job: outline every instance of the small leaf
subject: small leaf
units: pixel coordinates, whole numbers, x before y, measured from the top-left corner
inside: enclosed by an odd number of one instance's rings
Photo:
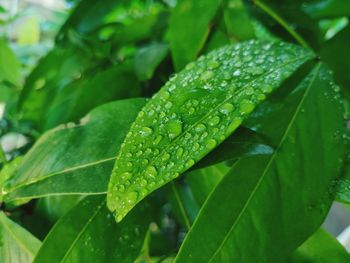
[[[143,240],[145,239],[151,218],[147,204],[141,204],[134,212],[130,214],[122,224],[116,224],[111,213],[106,208],[104,195],[86,197],[59,220],[45,239],[38,253],[35,258],[34,262],[38,263],[83,262],[100,263],[109,262],[133,262],[138,256],[143,244]]]
[[[259,131],[272,131],[277,148],[272,155],[240,159],[220,182],[205,202],[196,220],[184,241],[175,262],[188,262],[189,257],[193,262],[282,262],[317,229],[323,221],[333,200],[333,194],[330,190],[334,180],[340,174],[346,154],[345,140],[341,136],[345,131],[345,123],[342,116],[343,106],[334,87],[330,72],[323,64],[318,64],[289,96],[283,100],[281,111],[264,113],[263,118],[268,118],[268,122],[259,122],[260,126]],[[204,245],[206,250],[201,249]]]
[[[251,41],[232,46],[228,46],[212,52],[194,63],[190,63],[182,72],[172,78],[146,105],[139,113],[128,134],[120,150],[110,182],[107,203],[110,210],[115,211],[117,221],[121,220],[137,203],[150,193],[178,176],[183,172],[191,167],[230,135],[266,96],[276,88],[298,68],[303,63],[314,56],[311,52],[293,45],[276,42],[272,43]]]
[[[12,221],[2,212],[0,212],[0,262],[14,262],[28,263],[32,262],[34,256],[39,249],[41,242],[30,233],[26,230]]]

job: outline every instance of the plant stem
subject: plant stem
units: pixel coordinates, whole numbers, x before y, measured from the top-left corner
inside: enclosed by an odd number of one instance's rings
[[[293,28],[289,26],[287,22],[282,19],[284,18],[281,17],[269,7],[263,3],[258,0],[254,0],[254,3],[261,9],[276,21],[303,47],[311,49],[311,48],[308,44],[302,37],[302,36],[297,33]]]
[[[184,206],[180,197],[177,189],[173,181],[171,183],[172,192],[173,190],[175,197],[180,209],[180,211],[182,215],[184,221],[187,228],[187,230],[189,230],[191,226],[190,221],[186,213]]]

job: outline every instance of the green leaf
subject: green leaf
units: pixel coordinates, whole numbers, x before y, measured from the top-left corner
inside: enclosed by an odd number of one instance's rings
[[[350,15],[350,6],[348,0],[317,0],[303,5],[303,10],[310,15],[310,16],[314,18],[318,18],[348,16]]]
[[[74,82],[62,88],[55,98],[51,103],[45,118],[45,130],[55,127],[59,124],[78,120],[89,112],[93,108],[108,102],[115,100],[133,97],[140,96],[141,92],[140,86],[133,71],[133,64],[124,62],[126,63],[111,67],[105,70],[101,70],[91,77],[87,77],[83,79]],[[103,87],[103,89],[97,88],[95,87]],[[111,83],[117,83],[112,85]]]
[[[169,23],[169,28],[170,46],[175,67],[179,71],[188,63],[196,59],[197,56],[203,47],[210,32],[211,22],[214,18],[218,10],[220,1],[216,0],[204,0],[200,1],[192,0],[178,0],[176,6],[172,11]]]
[[[224,163],[221,163],[204,168],[190,172],[186,174],[186,179],[192,191],[195,198],[201,206],[207,198],[210,193],[217,185],[228,171],[230,170],[230,166]]]
[[[153,43],[151,44],[143,47],[138,50],[135,56],[135,71],[137,75],[140,80],[146,80],[151,79],[157,67],[162,61],[166,56],[168,52],[168,45],[163,43]]]
[[[137,203],[150,193],[178,176],[191,167],[230,135],[265,97],[276,88],[302,64],[314,56],[311,52],[296,46],[277,42],[271,43],[251,41],[223,48],[212,52],[194,63],[190,63],[184,70],[170,80],[145,106],[139,113],[128,134],[119,152],[109,186],[107,202],[109,209],[116,212],[116,218],[119,222],[133,207]]]
[[[329,70],[319,63],[299,86],[283,102],[281,111],[265,112],[264,118],[268,118],[267,127],[261,126],[262,123],[255,123],[263,130],[273,130],[277,149],[271,156],[259,156],[239,160],[221,181],[206,201],[180,249],[176,262],[188,262],[188,258],[193,262],[281,262],[319,227],[325,217],[332,202],[334,193],[330,192],[334,181],[339,175],[345,158],[346,148],[341,134],[345,132],[345,125],[342,115],[344,109],[335,90]],[[270,122],[271,118],[277,122]],[[206,250],[201,249],[204,245]]]
[[[332,38],[323,44],[320,51],[320,55],[323,61],[325,61],[334,72],[334,76],[338,83],[343,85],[349,93],[350,81],[350,77],[348,73],[350,69],[350,61],[346,59],[343,59],[343,57],[350,57],[350,51],[348,47],[350,40],[350,25],[349,25]]]
[[[96,194],[106,192],[110,174],[119,148],[129,128],[137,113],[145,103],[145,99],[129,99],[106,104],[95,109],[82,120],[81,124],[71,127],[63,125],[44,134],[36,143],[32,149],[28,152],[15,172],[2,190],[6,201],[27,198],[36,198],[50,195],[75,194]]]
[[[8,46],[5,40],[0,38],[0,84],[4,81],[9,82],[14,85],[19,86],[21,85],[20,63],[13,52]]]
[[[336,263],[341,263],[350,262],[350,255],[340,243],[331,235],[324,230],[320,229],[315,233],[295,251],[290,259],[285,262],[288,263],[306,263],[310,262],[315,263],[325,263],[329,262]]]
[[[2,212],[0,212],[0,262],[16,263],[17,262],[30,263],[38,250],[41,244],[39,240],[26,230],[12,221]]]
[[[75,50],[71,48],[62,48],[56,47],[43,58],[40,61],[27,78],[19,99],[19,109],[21,114],[21,118],[25,120],[29,120],[35,123],[41,130],[46,121],[46,115],[54,99],[62,88],[80,77],[83,71],[87,66],[91,58],[89,54],[81,50]]]
[[[239,41],[251,39],[255,37],[254,29],[251,23],[251,19],[248,14],[242,0],[224,0],[223,13],[224,18],[227,30],[229,37]]]
[[[142,248],[150,222],[150,215],[148,205],[142,204],[130,214],[122,224],[116,224],[111,213],[106,208],[104,195],[86,197],[64,216],[60,219],[45,239],[34,261],[35,263],[78,262],[91,262],[96,263],[101,262],[133,262],[138,256]]]
[[[239,127],[236,131],[217,147],[197,163],[191,167],[191,170],[202,168],[208,166],[225,161],[237,159],[244,156],[261,155],[265,155],[272,154],[274,150],[271,146],[267,145],[266,139],[262,138],[262,136],[255,132],[249,129],[243,127]]]

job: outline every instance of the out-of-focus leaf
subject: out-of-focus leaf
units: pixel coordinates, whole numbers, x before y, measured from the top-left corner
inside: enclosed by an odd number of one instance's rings
[[[201,1],[193,0],[178,0],[176,6],[172,11],[169,24],[170,46],[175,67],[179,71],[188,63],[196,59],[197,56],[203,47],[209,34],[212,20],[213,20],[218,10],[220,1],[216,0],[205,0]]]
[[[254,109],[261,102],[302,64],[313,57],[313,53],[308,50],[292,45],[279,42],[271,43],[254,41],[250,41],[216,50],[194,63],[189,64],[184,70],[170,80],[145,106],[140,112],[132,126],[119,152],[109,185],[107,203],[111,211],[116,211],[116,218],[119,222],[137,203],[150,193],[178,176],[191,167],[221,143],[239,127],[242,122]]]
[[[98,107],[85,117],[81,124],[71,127],[63,125],[46,133],[39,139],[31,150],[26,154],[17,170],[13,173],[10,179],[2,189],[2,193],[7,200],[14,200],[26,198],[36,198],[51,195],[74,194],[94,194],[106,192],[109,178],[118,150],[129,128],[137,113],[145,103],[145,99],[131,99],[111,103]]]
[[[0,39],[0,84],[5,81],[17,86],[20,86],[21,81],[20,68],[20,64],[18,60],[13,52],[8,46],[5,40],[4,39]]]
[[[21,119],[34,121],[37,127],[43,129],[42,125],[45,124],[46,115],[56,95],[60,90],[62,88],[70,83],[74,80],[80,78],[83,71],[87,66],[90,58],[88,54],[83,51],[79,51],[72,49],[55,48],[39,62],[37,66],[28,77],[21,94],[19,102],[19,108],[22,114]]]
[[[287,260],[286,263],[326,263],[330,262],[335,263],[341,263],[350,262],[350,256],[342,245],[331,235],[324,230],[323,229],[319,229],[294,252],[290,259]]]
[[[137,75],[140,80],[146,80],[151,79],[158,65],[160,64],[167,54],[168,50],[168,45],[163,43],[153,43],[149,45],[142,47],[138,50],[135,56],[135,71]]]
[[[87,262],[100,263],[109,262],[133,262],[139,255],[150,224],[151,217],[148,205],[144,203],[139,206],[128,216],[124,222],[120,224],[116,224],[111,213],[107,210],[104,195],[98,196],[90,196],[85,198],[60,219],[45,239],[39,251],[34,260],[35,263],[60,262]]]
[[[38,19],[36,16],[32,16],[25,18],[25,19],[20,25],[18,29],[18,44],[21,45],[33,45],[38,43],[40,39],[40,27]]]
[[[0,262],[13,263],[23,262],[24,263],[31,263],[36,253],[39,249],[41,242],[30,233],[26,230],[12,221],[2,212],[0,212]]]
[[[350,39],[350,25],[349,25],[331,39],[323,44],[319,53],[323,61],[325,61],[329,66],[333,70],[335,78],[338,82],[338,83],[343,85],[349,92],[350,88],[350,74],[348,74],[350,70],[350,60],[344,58],[350,57],[350,51],[349,47]]]
[[[133,71],[133,66],[127,62],[99,72],[90,78],[88,77],[79,81],[74,82],[62,88],[50,105],[45,122],[45,130],[55,127],[59,124],[71,121],[77,121],[95,107],[108,102],[115,100],[139,96],[141,95],[141,90],[139,84]]]
[[[350,8],[349,1],[347,0],[316,0],[312,1],[309,1],[304,3],[302,7],[304,11],[308,13],[311,17],[316,18],[332,17],[349,16],[350,14]]]
[[[281,262],[316,230],[324,219],[332,202],[334,193],[330,192],[334,181],[339,175],[344,162],[346,151],[346,146],[341,134],[346,132],[342,114],[344,110],[341,101],[336,97],[337,93],[329,71],[324,65],[318,64],[293,93],[285,100],[282,112],[275,112],[263,116],[273,120],[273,114],[284,117],[279,119],[278,125],[274,122],[268,121],[267,127],[261,126],[261,130],[274,130],[274,142],[278,145],[276,151],[270,156],[264,156],[242,159],[235,163],[230,172],[223,178],[204,204],[195,222],[180,249],[176,262],[188,262],[189,258],[192,262]],[[341,136],[333,136],[339,132]]]
[[[230,170],[230,166],[224,163],[220,163],[211,166],[190,172],[186,174],[186,179],[197,202],[202,205],[207,198],[210,193],[217,185],[228,171]]]
[[[245,7],[242,0],[225,0],[223,6],[223,14],[227,31],[229,37],[235,39],[233,40],[239,41],[251,39],[255,37],[254,29],[251,23],[252,19],[249,17]]]
[[[189,230],[191,225],[196,217],[199,210],[199,207],[196,201],[193,197],[189,188],[185,185],[175,182],[171,182],[168,192],[169,200],[170,206],[171,204],[172,211],[177,218],[181,223],[184,226]]]

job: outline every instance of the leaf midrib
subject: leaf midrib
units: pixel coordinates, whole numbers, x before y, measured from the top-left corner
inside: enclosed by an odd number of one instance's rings
[[[296,109],[295,113],[294,113],[290,123],[289,123],[285,132],[279,144],[276,149],[276,150],[272,155],[263,172],[252,192],[249,196],[245,204],[234,223],[227,234],[218,248],[208,262],[212,262],[216,256],[220,251],[227,241],[231,233],[235,228],[248,207],[256,192],[260,186],[266,175],[270,167],[282,145],[284,143],[295,120],[299,114],[301,110],[301,108],[305,100],[308,95],[312,85],[318,73],[321,64],[318,64],[315,69],[313,78],[311,79],[309,84],[301,100]]]
[[[165,147],[163,149],[157,156],[157,157],[152,160],[151,160],[149,165],[154,165],[154,164],[160,157],[163,153],[168,151],[169,147],[173,145],[179,140],[183,138],[183,136],[191,130],[197,125],[204,120],[219,108],[225,103],[247,87],[251,85],[253,83],[261,78],[266,76],[267,75],[278,69],[274,69],[274,70],[269,71],[257,77],[230,96],[224,100],[206,114],[201,118],[193,124],[191,125],[181,134]],[[285,63],[281,64],[281,68],[292,63],[297,61],[303,58],[305,56],[301,56],[296,59],[291,60],[287,63]],[[119,155],[116,162],[118,162],[118,160],[121,155],[121,150]],[[311,54],[309,58],[312,58]],[[144,173],[143,171],[142,176]]]

